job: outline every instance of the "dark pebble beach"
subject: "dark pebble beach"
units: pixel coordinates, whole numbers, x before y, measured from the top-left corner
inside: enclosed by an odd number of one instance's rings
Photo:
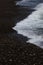
[[[0,13],[0,20],[1,22],[0,22],[0,65],[43,65],[43,49],[35,45],[34,45],[30,43],[27,44],[26,41],[29,39],[27,37],[24,37],[23,35],[18,34],[17,31],[12,29],[13,26],[15,26],[17,22],[18,22],[26,17],[33,12],[32,11],[34,11],[34,10],[32,10],[30,8],[27,8],[27,7],[20,7],[20,6],[16,6],[15,5],[11,7],[9,6],[9,8],[7,8],[7,11],[5,7],[5,10],[1,12],[1,8],[0,8],[0,11],[1,13]],[[10,2],[11,4],[10,5],[12,5],[13,2],[12,1]],[[2,9],[3,10],[3,8]],[[2,12],[4,12],[2,13]],[[9,1],[10,1],[10,0]],[[6,2],[7,2],[7,1]],[[11,2],[12,2],[12,3]],[[8,6],[7,6],[8,7]],[[5,13],[6,12],[6,13]]]

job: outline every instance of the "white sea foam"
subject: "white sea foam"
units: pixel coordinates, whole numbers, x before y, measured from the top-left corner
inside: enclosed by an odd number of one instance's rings
[[[28,16],[28,17],[16,24],[16,25],[13,29],[17,30],[18,34],[21,34],[28,37],[28,38],[32,38],[26,42],[30,42],[42,48],[43,48],[43,43],[41,46],[41,42],[43,42],[43,32],[42,34],[43,30],[43,3],[41,3],[39,8],[39,4],[36,8],[36,11],[32,12],[32,14]],[[39,30],[42,28],[42,31]],[[37,9],[37,7],[38,7],[38,8]]]

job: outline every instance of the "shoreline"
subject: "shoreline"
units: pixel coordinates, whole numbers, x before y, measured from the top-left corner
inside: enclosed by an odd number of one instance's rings
[[[24,64],[30,65],[28,64],[32,65],[36,64],[39,65],[43,65],[43,49],[42,49],[35,45],[28,43],[27,45],[27,43],[23,41],[23,37],[22,39],[17,37],[18,36],[14,36],[10,34],[11,35],[6,34],[2,34],[2,37],[0,34],[0,63],[1,61],[0,65],[3,64],[1,65],[5,64],[9,65],[7,64],[12,65],[12,64],[19,65],[26,65]]]
[[[43,49],[42,49],[35,45],[28,43],[27,45],[26,40],[28,40],[28,38],[23,36],[23,35],[18,34],[17,31],[12,29],[12,27],[16,25],[16,23],[20,21],[21,20],[22,20],[30,14],[33,13],[31,12],[35,10],[28,9],[23,7],[24,8],[20,7],[17,7],[17,9],[15,6],[15,11],[13,7],[10,11],[10,9],[6,10],[3,10],[8,12],[4,13],[6,12],[0,13],[1,18],[0,16],[0,22],[1,20],[0,25],[0,65],[43,65]],[[12,11],[12,9],[13,9],[13,10]],[[10,17],[9,18],[9,16],[10,16]],[[4,18],[3,19],[3,17],[4,17]],[[6,18],[5,19],[5,17],[6,17]],[[6,25],[6,23],[7,23],[7,24]],[[10,25],[10,23],[11,23],[11,24]]]

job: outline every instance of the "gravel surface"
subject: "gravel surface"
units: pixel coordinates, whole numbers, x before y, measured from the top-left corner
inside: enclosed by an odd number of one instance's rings
[[[40,48],[36,46],[29,43],[30,44],[26,44],[26,42],[23,42],[23,38],[21,39],[22,38],[18,38],[18,36],[14,36],[5,34],[0,34],[0,65],[43,65],[43,49]]]

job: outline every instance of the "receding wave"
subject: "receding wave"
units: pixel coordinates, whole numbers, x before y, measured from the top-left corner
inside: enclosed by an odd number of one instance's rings
[[[28,38],[32,38],[29,40],[25,42],[30,42],[36,45],[41,47],[42,49],[43,47],[43,45],[41,45],[41,42],[43,42],[43,3],[41,3],[41,6],[37,8],[36,6],[36,11],[32,12],[32,14],[28,16],[26,16],[28,17],[16,24],[16,25],[13,29],[17,30],[18,34],[21,34],[28,37]]]

